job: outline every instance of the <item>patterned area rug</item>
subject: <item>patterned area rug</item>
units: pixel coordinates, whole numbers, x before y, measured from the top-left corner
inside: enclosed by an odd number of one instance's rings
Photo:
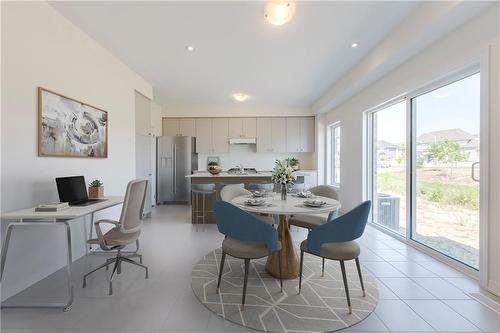
[[[251,260],[248,282],[245,309],[240,311],[245,261],[227,256],[219,294],[216,293],[217,278],[221,256],[221,249],[216,249],[203,257],[194,267],[192,273],[192,289],[202,304],[220,316],[234,323],[257,330],[269,332],[329,332],[346,328],[364,320],[374,309],[378,300],[378,291],[376,283],[372,275],[362,268],[367,297],[363,297],[354,261],[345,262],[353,312],[349,315],[339,262],[326,260],[325,276],[321,278],[321,258],[305,254],[303,280],[301,294],[298,294],[298,279],[283,280],[283,293],[280,292],[279,280],[269,275],[265,270],[266,258]]]

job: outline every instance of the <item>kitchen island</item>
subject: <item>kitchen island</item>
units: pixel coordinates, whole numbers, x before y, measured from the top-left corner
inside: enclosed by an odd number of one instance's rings
[[[208,172],[199,172],[191,175],[187,175],[186,178],[190,178],[192,185],[204,185],[208,188],[210,188],[210,184],[214,184],[214,194],[204,195],[204,200],[200,198],[199,194],[197,199],[192,194],[192,223],[203,223],[201,218],[196,219],[196,216],[205,215],[205,223],[215,223],[215,216],[213,210],[213,206],[215,202],[220,196],[220,190],[224,185],[235,184],[243,184],[246,189],[251,188],[251,184],[271,184],[271,172],[262,171],[264,172],[246,173],[234,173],[222,172],[216,175],[213,175]]]
[[[255,171],[255,169],[249,169],[250,172],[230,172],[224,171],[214,176],[208,172],[200,171],[185,177],[191,180],[192,186],[202,188],[213,189],[214,193],[203,196],[205,200],[201,200],[200,195],[198,195],[197,201],[193,194],[191,197],[192,209],[192,223],[203,223],[201,218],[196,219],[197,215],[205,214],[205,223],[215,223],[215,216],[213,210],[213,206],[216,200],[220,199],[220,190],[224,185],[235,184],[243,184],[246,189],[255,188],[255,184],[272,184],[271,177],[271,171]],[[309,188],[316,185],[316,180],[317,174],[316,170],[300,170],[296,172],[297,178],[297,185],[299,189]]]

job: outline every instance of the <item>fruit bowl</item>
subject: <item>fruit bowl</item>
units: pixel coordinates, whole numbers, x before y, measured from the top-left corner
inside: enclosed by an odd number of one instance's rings
[[[212,175],[216,175],[219,174],[222,170],[223,169],[219,166],[209,166],[208,169],[208,173],[209,171]]]

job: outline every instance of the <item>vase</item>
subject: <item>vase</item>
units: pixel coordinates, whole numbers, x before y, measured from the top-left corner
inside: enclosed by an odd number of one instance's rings
[[[89,198],[94,198],[92,199],[100,198],[104,197],[104,187],[102,186],[98,186],[100,187],[89,187],[88,191],[89,193]]]
[[[287,185],[285,184],[281,184],[281,200],[286,200],[287,198]]]

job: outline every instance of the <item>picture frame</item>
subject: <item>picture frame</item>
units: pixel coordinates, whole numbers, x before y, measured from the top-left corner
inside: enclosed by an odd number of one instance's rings
[[[69,157],[92,158],[108,158],[108,112],[104,110],[64,95],[42,87],[38,87],[38,157]]]

